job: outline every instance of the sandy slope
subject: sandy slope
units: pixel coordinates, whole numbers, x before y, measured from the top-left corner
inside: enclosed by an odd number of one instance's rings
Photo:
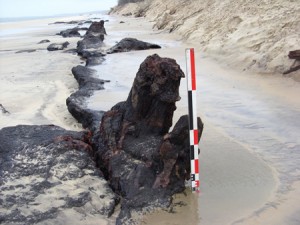
[[[247,0],[243,1],[233,0],[226,0],[222,1],[218,0],[169,0],[161,1],[159,0],[147,1],[136,6],[136,4],[130,4],[116,11],[121,15],[131,12],[135,13],[143,10],[147,19],[155,22],[154,27],[158,29],[164,29],[168,31],[177,33],[182,39],[199,45],[203,51],[215,55],[219,60],[228,64],[232,67],[256,72],[273,73],[281,73],[289,69],[291,65],[294,61],[287,58],[288,52],[300,48],[300,5],[298,0]],[[289,74],[297,80],[300,80],[300,71]]]

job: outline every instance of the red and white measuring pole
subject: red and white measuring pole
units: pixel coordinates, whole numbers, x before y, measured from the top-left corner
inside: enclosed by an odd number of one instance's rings
[[[197,98],[196,89],[196,83],[195,60],[195,56],[193,47],[186,50],[186,56],[187,74],[187,78],[188,100],[189,122],[190,151],[191,165],[191,175],[192,187],[192,191],[199,192],[200,190],[199,164],[198,137],[197,111],[197,105],[196,96]]]

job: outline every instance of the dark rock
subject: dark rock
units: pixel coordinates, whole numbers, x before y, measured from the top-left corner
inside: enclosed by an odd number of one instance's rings
[[[104,56],[106,55],[101,51],[97,50],[83,50],[80,55],[81,55],[82,58],[86,59],[86,66],[92,66],[99,65],[105,60]]]
[[[107,183],[103,178],[102,174],[96,167],[94,162],[91,157],[92,151],[91,147],[86,141],[89,137],[87,132],[79,132],[67,131],[59,127],[50,125],[32,126],[20,126],[4,128],[0,130],[0,196],[1,210],[0,212],[1,224],[22,224],[26,225],[39,223],[48,224],[54,224],[58,221],[72,220],[72,216],[88,220],[88,215],[96,216],[111,215],[114,209],[117,199],[116,195],[112,192]]]
[[[84,39],[78,42],[77,45],[77,50],[79,55],[83,55],[82,54],[84,51],[93,49],[94,50],[99,50],[103,45],[104,35],[106,35],[106,31],[104,27],[104,21],[102,20],[99,22],[93,22],[86,33]]]
[[[173,131],[169,133],[169,129],[172,125],[173,112],[176,109],[175,102],[179,100],[179,90],[180,80],[184,74],[175,60],[167,58],[162,58],[157,55],[148,56],[141,65],[134,81],[133,86],[126,101],[118,103],[109,111],[104,114],[101,121],[98,139],[99,143],[97,154],[97,161],[106,178],[109,179],[111,186],[116,193],[122,196],[121,211],[117,220],[117,224],[134,224],[131,215],[132,211],[145,209],[153,207],[161,207],[165,208],[169,206],[171,202],[171,196],[176,193],[181,192],[185,189],[185,180],[190,178],[190,168],[189,159],[190,155],[189,136],[188,116],[182,116],[174,127]],[[199,139],[201,135],[203,127],[202,121],[198,118]]]
[[[73,28],[74,29],[69,29],[62,31],[59,33],[57,34],[63,36],[64,38],[69,37],[79,37],[81,36],[78,30],[79,29]]]
[[[76,55],[77,55],[77,49],[69,49],[62,52],[66,53],[70,53]]]
[[[122,16],[132,16],[132,15],[131,11],[130,13],[122,14]]]
[[[65,22],[63,21],[58,21],[50,24],[77,24],[83,21],[74,20],[72,21]]]
[[[81,37],[81,34],[78,32],[82,30],[87,30],[87,28],[83,28],[75,27],[76,28],[69,29],[62,31],[59,33],[57,34],[63,36],[64,38],[69,37]]]
[[[293,50],[295,51],[290,51],[288,55],[289,59],[294,59],[294,63],[290,66],[290,70],[289,68],[288,70],[283,72],[284,75],[294,72],[298,70],[300,70],[300,50]]]
[[[99,36],[103,37],[107,34],[105,29],[104,26],[104,21],[102,20],[99,22],[93,22],[88,29],[87,34],[86,32],[86,36],[95,37],[101,37]]]
[[[47,48],[48,51],[51,51],[62,50],[66,48],[67,48],[67,46],[71,43],[67,42],[65,42],[63,43],[58,44],[56,43],[50,44]]]
[[[86,63],[86,65],[87,67],[94,66],[102,64],[105,60],[103,57],[88,57]]]
[[[22,50],[15,52],[18,53],[31,53],[36,51],[36,49],[25,49],[27,50]]]
[[[101,57],[103,58],[106,54],[104,53],[100,50],[85,50],[81,52],[81,55],[82,57],[88,59],[86,58],[93,57]]]
[[[289,58],[291,59],[300,60],[300,49],[298,50],[290,51],[288,55]]]
[[[103,39],[99,37],[86,37],[82,40],[77,42],[77,51],[79,55],[80,55],[84,54],[82,53],[88,50],[96,50],[103,46]]]
[[[124,21],[120,21],[120,23],[126,23]]]
[[[42,41],[38,42],[38,44],[47,43],[51,41],[47,39],[44,40],[40,40]]]
[[[9,114],[9,110],[8,112],[2,104],[0,104],[0,111],[4,114]]]
[[[86,21],[85,21],[78,23],[78,25],[89,24],[93,22],[94,21],[88,20]]]
[[[95,70],[82,66],[77,66],[72,69],[73,74],[79,85],[79,90],[74,93],[67,99],[66,103],[69,111],[73,116],[76,119],[82,124],[84,128],[89,128],[90,130],[94,130],[98,128],[103,114],[105,112],[92,110],[87,108],[86,103],[86,99],[92,95],[95,90],[100,90],[104,89],[103,87],[104,81],[95,77]]]
[[[107,50],[107,52],[108,54],[124,52],[139,50],[153,49],[157,49],[161,48],[161,46],[154,44],[146,42],[141,41],[134,38],[124,38],[118,43],[114,46]]]

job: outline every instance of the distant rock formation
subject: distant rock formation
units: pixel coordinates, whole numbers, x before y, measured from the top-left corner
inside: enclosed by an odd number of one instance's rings
[[[41,40],[41,41],[37,43],[40,44],[47,43],[51,41],[47,39],[43,39],[45,40]]]
[[[48,51],[53,51],[62,50],[66,48],[67,48],[67,46],[71,43],[67,42],[63,42],[65,43],[58,43],[60,44],[54,43],[49,45],[47,48]]]
[[[78,32],[82,30],[84,31],[88,29],[87,28],[83,28],[76,27],[74,28],[69,29],[65,30],[64,30],[57,34],[63,36],[64,38],[69,37],[81,37],[81,34]]]
[[[16,52],[17,54],[22,53],[31,53],[36,51],[36,49],[27,49],[23,50],[20,50]]]
[[[103,42],[104,38],[104,35],[107,35],[106,30],[104,26],[104,20],[99,21],[101,22],[93,22],[88,29],[86,33],[86,36],[93,37],[99,37]]]
[[[160,49],[161,47],[159,45],[141,41],[137,39],[133,38],[124,38],[114,46],[107,50],[107,52],[108,54],[124,52],[139,50],[156,49]]]
[[[104,27],[104,21],[102,20],[99,22],[93,22],[88,29],[85,35],[84,34],[84,39],[80,41],[78,41],[77,46],[77,51],[79,55],[83,55],[83,51],[84,52],[88,50],[90,51],[93,50],[102,50],[100,49],[103,45],[104,35],[106,35],[106,31]]]

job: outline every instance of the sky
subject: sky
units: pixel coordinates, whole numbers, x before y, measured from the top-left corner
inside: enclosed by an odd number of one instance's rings
[[[108,10],[113,6],[117,5],[117,0],[0,0],[0,18],[21,17],[48,16],[61,14],[78,13],[95,11]]]

